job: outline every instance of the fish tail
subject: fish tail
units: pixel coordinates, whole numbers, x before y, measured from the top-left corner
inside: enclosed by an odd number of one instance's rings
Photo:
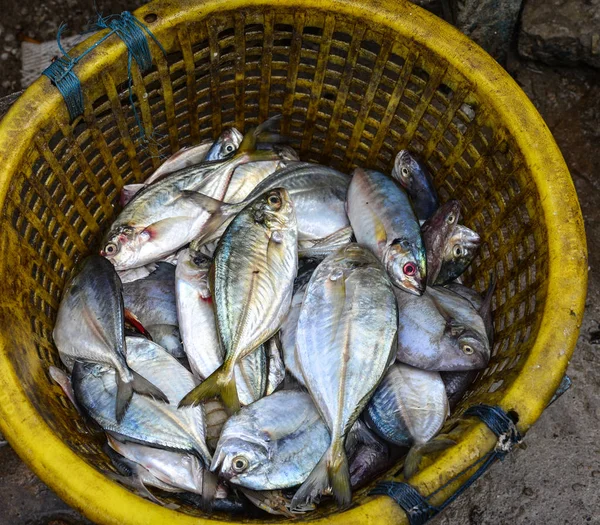
[[[118,371],[116,374],[117,389],[116,398],[116,413],[115,413],[117,422],[121,422],[130,403],[133,395],[133,380],[125,382]]]
[[[302,485],[295,494],[290,506],[292,511],[307,504],[312,504],[317,502],[322,494],[330,487],[338,503],[339,507],[346,507],[350,503],[352,495],[351,492],[350,479],[347,456],[344,449],[343,440],[336,438],[332,443],[327,451]]]
[[[438,437],[426,443],[412,446],[408,453],[404,463],[404,477],[409,480],[418,470],[422,459],[426,454],[447,449],[451,446],[457,444],[453,439]]]
[[[237,392],[234,374],[223,364],[207,378],[187,394],[180,402],[178,406],[180,408],[188,406],[197,406],[203,401],[212,397],[221,396],[227,408],[233,410],[236,406],[239,411],[239,401],[237,397]]]
[[[317,464],[304,482],[296,492],[290,504],[290,508],[292,512],[296,509],[300,508],[306,505],[310,505],[319,501],[320,497],[327,488],[329,484],[328,473],[328,462],[330,449],[328,449]]]
[[[256,151],[256,146],[261,136],[264,138],[267,131],[273,130],[276,124],[278,124],[282,117],[281,115],[277,115],[268,119],[256,127],[249,130],[245,135],[237,151],[236,157],[246,153]],[[269,133],[270,138],[269,142],[274,142],[273,138]]]
[[[140,395],[151,397],[157,401],[161,401],[167,404],[169,404],[168,398],[161,390],[139,374],[133,370],[131,370],[133,377],[132,385],[133,391]]]
[[[327,467],[328,478],[339,507],[343,508],[350,504],[352,495],[350,481],[348,461],[342,440],[335,440],[330,447],[330,456]]]
[[[221,392],[221,397],[229,414],[234,414],[240,410],[240,403],[237,390],[237,386],[234,373],[231,373],[227,379],[223,384]]]

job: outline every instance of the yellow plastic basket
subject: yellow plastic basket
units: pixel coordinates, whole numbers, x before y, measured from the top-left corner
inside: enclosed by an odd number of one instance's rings
[[[218,514],[200,521],[201,510],[188,505],[175,512],[143,500],[103,475],[100,469],[111,470],[99,434],[85,424],[48,374],[48,366],[59,362],[51,333],[63,286],[77,259],[91,251],[112,219],[122,185],[141,181],[160,165],[159,157],[218,134],[224,126],[248,127],[275,113],[283,114],[283,128],[304,160],[321,162],[346,171],[357,165],[390,171],[396,151],[404,147],[418,153],[430,166],[443,199],[460,199],[466,224],[480,233],[485,243],[467,278],[482,291],[493,268],[499,281],[494,300],[496,339],[489,367],[483,371],[445,428],[457,439],[457,445],[430,457],[411,482],[424,496],[433,492],[495,446],[495,437],[479,420],[458,418],[471,403],[496,404],[518,416],[518,429],[523,433],[537,420],[561,381],[577,338],[584,307],[587,267],[583,222],[571,178],[549,130],[520,88],[489,56],[455,29],[423,10],[403,0],[166,0],[153,2],[134,13],[146,23],[167,51],[166,57],[150,42],[156,66],[143,76],[133,65],[133,90],[146,133],[157,139],[148,146],[140,142],[127,91],[127,48],[114,34],[90,53],[74,68],[84,88],[84,115],[71,122],[62,97],[45,76],[33,84],[12,108],[0,125],[0,321],[0,428],[22,459],[66,501],[94,521],[109,524],[196,524],[229,519]],[[407,523],[404,513],[389,497],[368,497],[369,487],[355,493],[353,507],[340,515],[333,506],[325,506],[306,518],[349,524]],[[432,497],[432,504],[440,504],[465,481],[465,474]],[[75,57],[103,35],[97,33],[73,51]]]

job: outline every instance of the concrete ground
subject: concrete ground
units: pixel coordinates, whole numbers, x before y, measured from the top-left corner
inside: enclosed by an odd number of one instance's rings
[[[574,386],[548,409],[526,437],[527,448],[514,450],[505,461],[494,466],[446,511],[431,521],[433,525],[467,524],[474,525],[542,524],[549,525],[600,523],[600,445],[597,440],[600,433],[600,348],[591,340],[599,340],[600,320],[600,282],[597,271],[600,266],[600,253],[597,249],[600,238],[600,76],[599,70],[550,67],[512,57],[506,67],[531,98],[551,129],[571,171],[579,195],[587,229],[590,272],[586,313],[578,344],[568,371]],[[90,523],[66,505],[23,464],[8,445],[0,450],[0,524],[23,525],[53,525]],[[70,21],[72,27],[80,29],[93,15],[93,9],[76,0],[46,0],[40,4],[25,0],[7,14],[5,9],[0,24],[0,97],[21,89],[17,70],[20,66],[17,36],[19,30],[42,41],[53,37],[60,21]],[[119,12],[125,9],[123,0],[99,2],[103,13]]]

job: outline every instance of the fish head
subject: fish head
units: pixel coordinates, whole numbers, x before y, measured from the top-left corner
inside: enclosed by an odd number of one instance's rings
[[[458,226],[457,224],[460,217],[460,202],[456,200],[450,200],[444,204],[423,224],[422,229],[424,231],[430,231],[445,237],[453,235]]]
[[[481,238],[477,233],[462,225],[457,225],[455,230],[446,243],[443,256],[443,269],[441,273],[445,280],[451,280],[461,275],[471,263],[481,243]]]
[[[394,178],[405,188],[409,191],[423,181],[429,179],[425,169],[417,159],[413,157],[408,150],[401,150],[397,155],[395,160],[393,174]]]
[[[481,244],[481,238],[476,232],[463,225],[457,225],[456,229],[448,240],[444,254],[444,260],[460,260],[467,261],[467,265],[471,262],[474,257],[475,253]]]
[[[394,239],[387,247],[383,255],[383,261],[391,280],[394,285],[406,291],[415,295],[422,295],[426,286],[426,259],[425,252],[422,245],[417,245],[411,240],[404,238]]]
[[[117,271],[128,269],[143,265],[138,263],[140,258],[142,246],[150,239],[150,235],[131,226],[121,226],[110,231],[105,238],[105,241],[99,254],[109,260],[114,266]]]
[[[485,368],[489,362],[490,354],[489,342],[485,341],[471,330],[466,330],[462,327],[449,324],[446,329],[445,340],[443,347],[441,369],[448,371],[462,371],[477,370]]]
[[[228,437],[220,440],[214,455],[210,471],[219,471],[219,476],[232,483],[249,487],[261,484],[260,479],[264,484],[265,470],[270,468],[271,461],[267,444],[258,442],[254,439],[244,439],[241,435]]]
[[[271,233],[271,237],[277,242],[277,238],[281,236],[276,233],[296,227],[296,221],[293,203],[289,194],[285,188],[276,188],[265,193],[256,199],[252,205],[252,212],[254,221],[258,224],[262,225]]]
[[[227,128],[222,132],[217,141],[217,143],[219,146],[219,152],[220,158],[224,158],[228,157],[234,153],[238,148],[242,141],[243,135],[235,128]]]

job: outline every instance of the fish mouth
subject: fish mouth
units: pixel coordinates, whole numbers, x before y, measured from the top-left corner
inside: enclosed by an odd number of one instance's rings
[[[422,296],[425,291],[426,287],[426,281],[421,279],[417,279],[413,278],[404,280],[396,278],[394,281],[395,286],[399,288],[408,293],[418,296]]]

